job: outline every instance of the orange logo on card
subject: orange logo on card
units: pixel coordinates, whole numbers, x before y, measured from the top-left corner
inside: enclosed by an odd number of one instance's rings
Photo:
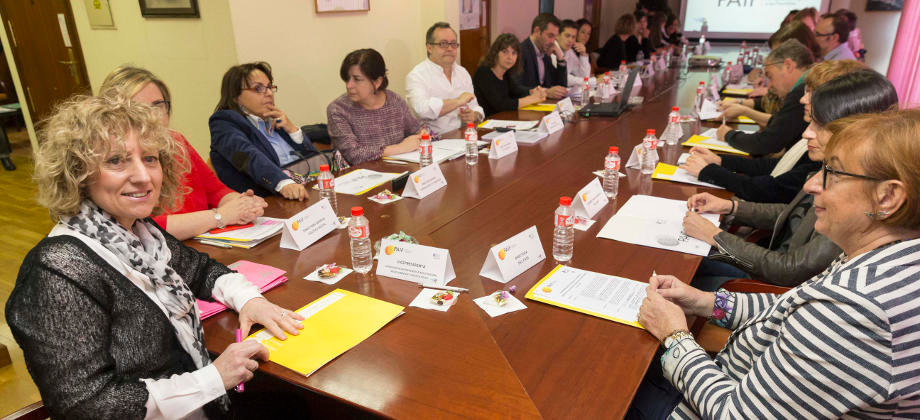
[[[385,248],[385,251],[386,255],[392,255],[395,251],[395,246],[391,245]]]
[[[582,199],[583,201],[587,201],[587,195],[586,193],[582,193]]]
[[[500,140],[496,139],[495,142],[495,146],[499,146],[500,144]]]
[[[420,180],[419,175],[418,177],[417,175],[413,177],[413,179],[414,183],[418,184]]]
[[[299,228],[299,224],[296,220],[295,222],[293,222],[291,226],[294,231],[297,231]]]
[[[498,253],[498,257],[500,260],[504,260],[506,257],[506,252],[504,249],[500,249]]]

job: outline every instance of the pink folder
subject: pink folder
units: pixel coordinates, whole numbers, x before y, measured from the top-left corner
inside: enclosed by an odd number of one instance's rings
[[[274,267],[245,260],[241,260],[228,266],[232,269],[244,275],[246,279],[257,287],[263,293],[287,281],[287,279],[284,275],[285,271]],[[228,307],[218,302],[210,302],[197,299],[197,303],[199,310],[201,319],[205,319],[223,311]]]

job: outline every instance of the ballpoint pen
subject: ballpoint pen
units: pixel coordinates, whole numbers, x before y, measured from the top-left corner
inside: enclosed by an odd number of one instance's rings
[[[425,288],[425,287],[429,288],[459,292],[469,292],[469,289],[465,288],[448,286],[431,285],[427,285],[420,283],[418,285],[419,288]]]
[[[235,334],[235,342],[239,344],[242,340],[242,333],[241,329],[236,329]],[[239,392],[243,392],[244,390],[244,385],[241,381],[236,387],[236,391]]]

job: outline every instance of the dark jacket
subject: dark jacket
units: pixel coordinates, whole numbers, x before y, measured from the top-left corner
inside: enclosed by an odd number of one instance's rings
[[[709,164],[699,172],[699,180],[721,186],[734,193],[737,197],[747,201],[765,203],[789,203],[803,187],[808,175],[818,170],[820,166],[819,162],[810,161],[806,152],[790,170],[776,177],[769,175],[779,160],[778,158],[757,158],[751,159],[743,157],[722,155],[722,165]]]
[[[597,66],[609,69],[618,69],[622,60],[628,60],[627,57],[626,44],[618,35],[614,34],[607,41],[599,51],[599,56],[597,60]]]
[[[749,273],[752,277],[772,284],[791,287],[796,286],[820,273],[829,266],[834,259],[842,253],[841,249],[829,239],[814,230],[816,218],[811,195],[802,191],[788,204],[739,202],[734,216],[734,223],[762,229],[773,229],[769,246],[765,248],[728,232],[721,232],[714,237],[720,251],[708,257],[714,260],[727,262]],[[800,204],[809,206],[794,231],[789,225],[789,215]]]
[[[510,76],[507,72],[502,79],[498,79],[489,67],[480,66],[476,71],[473,77],[474,93],[479,103],[483,108],[486,117],[496,113],[504,111],[518,110],[518,99],[526,96],[529,94],[528,90],[517,83],[514,77]]]
[[[763,155],[778,152],[791,146],[800,139],[808,124],[804,120],[804,106],[799,102],[804,93],[804,83],[799,83],[785,96],[782,106],[778,112],[772,116],[765,127],[756,133],[747,133],[737,130],[729,131],[724,138],[731,146],[754,155]]]
[[[649,58],[654,49],[651,46],[651,42],[649,38],[645,37],[641,43],[640,43],[635,35],[632,35],[625,41],[626,57],[627,62],[632,62],[637,61],[637,56],[640,51],[643,53],[645,59]]]
[[[212,165],[220,180],[229,187],[239,192],[251,189],[259,196],[268,196],[276,193],[275,187],[281,180],[289,178],[283,171],[277,154],[267,139],[245,116],[234,110],[221,110],[214,113],[208,121],[211,135],[211,147],[210,156]],[[310,157],[318,153],[305,134],[303,144],[296,144],[284,130],[278,130],[279,134],[293,149],[304,157]]]
[[[147,388],[140,378],[159,379],[197,370],[194,362],[178,341],[174,328],[165,314],[139,287],[113,267],[81,240],[68,235],[43,238],[27,255],[21,266],[15,286],[6,305],[6,317],[16,342],[22,347],[28,369],[52,418],[108,418],[113,419],[142,418],[146,415]],[[211,300],[212,290],[218,277],[231,271],[227,267],[186,246],[164,231],[172,258],[168,264],[185,280],[192,293],[199,299]],[[220,413],[213,402],[204,407],[209,415]]]
[[[552,64],[550,54],[544,54],[543,61],[545,70],[543,84],[539,83],[539,71],[537,65],[537,59],[536,48],[529,37],[521,43],[519,60],[521,60],[522,71],[517,76],[517,82],[529,90],[539,85],[548,88],[554,86],[567,86],[567,68],[564,61],[559,61],[555,68]]]

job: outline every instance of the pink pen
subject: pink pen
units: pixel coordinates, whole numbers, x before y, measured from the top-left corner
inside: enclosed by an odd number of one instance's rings
[[[240,343],[242,340],[242,333],[241,329],[236,329],[236,343]],[[241,382],[236,388],[237,393],[238,392],[243,392],[244,390],[244,384]]]

